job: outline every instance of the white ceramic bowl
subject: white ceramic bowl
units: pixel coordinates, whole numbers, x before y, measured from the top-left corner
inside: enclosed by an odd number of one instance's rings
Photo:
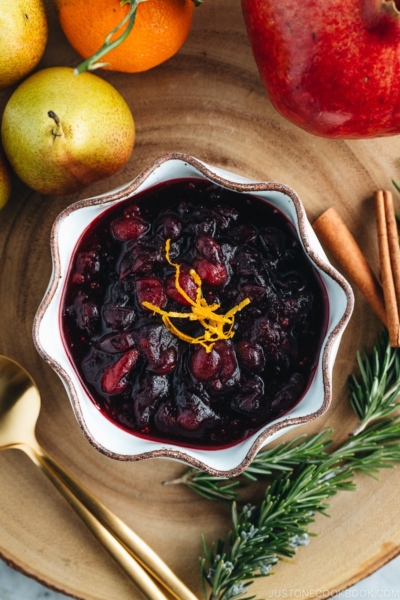
[[[329,263],[323,250],[307,219],[303,205],[294,191],[281,183],[257,183],[217,168],[209,166],[187,155],[170,154],[155,161],[132,182],[112,192],[73,204],[62,212],[55,221],[52,231],[51,240],[53,271],[48,289],[35,317],[33,332],[34,342],[39,353],[56,371],[64,383],[76,417],[87,439],[101,452],[112,458],[127,461],[133,461],[155,457],[166,457],[182,461],[216,475],[225,476],[237,475],[245,469],[260,448],[294,427],[313,420],[325,413],[331,403],[332,387],[331,374],[341,337],[351,315],[353,307],[353,295],[349,284]],[[83,386],[65,351],[60,328],[60,315],[62,294],[72,254],[80,237],[91,222],[112,205],[155,185],[161,182],[188,177],[206,179],[228,189],[254,195],[267,201],[278,208],[294,226],[302,243],[305,253],[318,272],[327,290],[329,315],[327,330],[321,346],[317,369],[311,384],[299,403],[288,413],[263,427],[249,438],[229,448],[209,450],[188,448],[183,446],[146,440],[122,430],[104,417],[91,400]]]

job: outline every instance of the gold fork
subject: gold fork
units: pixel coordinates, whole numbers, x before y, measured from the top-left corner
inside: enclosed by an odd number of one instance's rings
[[[18,363],[4,356],[0,356],[0,450],[16,448],[25,452],[33,462],[46,475],[84,522],[93,534],[149,600],[166,600],[165,595],[154,582],[150,575],[173,596],[178,600],[197,600],[195,596],[148,545],[81,483],[44,450],[39,444],[35,435],[35,428],[41,405],[39,390],[29,373]]]

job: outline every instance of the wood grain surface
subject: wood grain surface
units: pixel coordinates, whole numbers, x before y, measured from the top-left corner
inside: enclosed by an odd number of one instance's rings
[[[226,534],[231,524],[227,510],[200,498],[181,486],[161,486],[163,481],[183,473],[185,466],[162,460],[127,464],[115,462],[97,453],[84,438],[76,422],[60,380],[35,352],[31,335],[32,319],[46,288],[51,272],[49,245],[50,228],[59,211],[78,199],[105,192],[134,178],[148,164],[162,154],[173,151],[185,152],[202,160],[258,180],[276,180],[292,186],[301,196],[311,221],[332,204],[338,208],[376,271],[377,261],[372,195],[376,188],[390,188],[392,177],[400,179],[400,138],[345,142],[320,139],[309,135],[279,117],[266,97],[249,47],[238,0],[207,0],[195,12],[192,32],[179,54],[162,66],[143,74],[100,73],[123,94],[133,113],[137,128],[137,143],[129,162],[121,173],[74,196],[54,198],[37,195],[15,180],[12,198],[0,215],[0,291],[1,307],[0,352],[20,361],[32,374],[40,387],[43,403],[37,431],[40,442],[150,544],[200,597],[198,558],[201,553],[200,534],[204,533],[208,542]],[[0,554],[13,565],[54,588],[84,600],[123,600],[139,598],[139,593],[94,540],[61,497],[20,451],[15,450],[0,453]],[[375,570],[400,551],[400,480],[398,471],[389,469],[376,480],[359,476],[357,493],[342,493],[332,500],[331,519],[318,517],[312,530],[319,535],[292,560],[277,565],[275,577],[259,580],[251,590],[260,597],[303,597],[307,594],[322,595],[343,589]],[[347,401],[346,377],[355,367],[356,349],[371,345],[380,324],[356,291],[356,310],[342,342],[334,370],[334,401],[326,415],[301,431],[316,432],[327,426],[335,427],[337,440],[344,439],[356,422]],[[77,66],[79,59],[59,29],[52,1],[46,1],[50,27],[50,40],[40,68],[58,65]],[[8,90],[0,94],[0,111],[13,90]],[[254,490],[255,499],[261,497],[262,486]]]

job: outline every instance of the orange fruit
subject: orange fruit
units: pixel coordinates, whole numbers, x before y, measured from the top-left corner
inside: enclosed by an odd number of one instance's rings
[[[138,72],[145,71],[160,64],[175,54],[183,44],[190,30],[194,5],[193,0],[147,0],[140,3],[137,9],[136,19],[132,30],[124,42],[100,60],[109,63],[108,69],[126,72]],[[129,4],[121,5],[120,0],[55,0],[62,29],[73,48],[85,59],[95,53],[103,44],[106,37],[123,19],[129,10]],[[119,36],[125,29],[120,29],[112,39]]]

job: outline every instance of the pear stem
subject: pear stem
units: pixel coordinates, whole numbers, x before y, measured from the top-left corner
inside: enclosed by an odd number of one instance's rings
[[[48,111],[48,116],[54,120],[57,126],[61,125],[60,124],[60,122],[59,118],[52,110]]]
[[[63,132],[59,117],[51,110],[49,111],[48,112],[48,116],[54,120],[55,122],[56,126],[52,131],[53,136],[57,137],[61,137],[63,134]]]

